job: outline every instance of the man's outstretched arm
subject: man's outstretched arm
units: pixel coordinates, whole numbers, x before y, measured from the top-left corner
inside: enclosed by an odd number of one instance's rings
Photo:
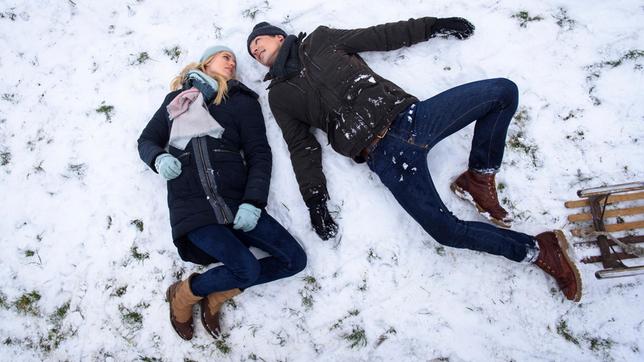
[[[412,45],[437,36],[453,36],[459,39],[465,39],[473,34],[475,27],[468,21],[462,18],[446,18],[424,17],[422,18],[383,24],[360,29],[344,30],[319,27],[318,29],[329,32],[344,49],[349,53],[356,53],[366,51],[389,51]]]

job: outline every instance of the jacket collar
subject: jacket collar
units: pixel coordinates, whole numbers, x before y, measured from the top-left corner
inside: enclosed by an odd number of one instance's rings
[[[299,58],[299,47],[303,38],[306,36],[306,33],[300,33],[298,36],[292,35],[287,36],[283,43],[277,56],[276,61],[265,76],[263,81],[274,80],[279,80],[279,81],[288,79],[299,73],[301,66]]]

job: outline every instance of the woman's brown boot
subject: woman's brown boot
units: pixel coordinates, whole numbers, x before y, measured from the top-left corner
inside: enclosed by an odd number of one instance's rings
[[[170,320],[173,327],[179,336],[186,340],[192,339],[194,332],[192,311],[193,305],[205,298],[194,295],[190,288],[190,280],[197,274],[195,273],[183,281],[179,281],[171,285],[167,290],[166,297],[170,305]]]
[[[201,308],[201,320],[206,330],[216,339],[220,333],[220,311],[223,304],[228,300],[241,293],[241,289],[232,289],[226,291],[214,292],[208,295],[206,298],[202,299],[200,304]]]

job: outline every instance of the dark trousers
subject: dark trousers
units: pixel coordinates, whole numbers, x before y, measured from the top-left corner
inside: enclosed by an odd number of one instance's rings
[[[483,171],[495,171],[501,166],[507,130],[518,104],[518,89],[512,81],[499,78],[469,83],[454,88],[411,106],[394,121],[386,135],[369,155],[368,165],[389,189],[400,204],[436,241],[444,245],[480,251],[502,256],[515,261],[523,261],[529,248],[534,248],[535,242],[532,236],[496,227],[487,223],[463,221],[455,217],[445,206],[436,190],[427,165],[427,152],[441,140],[476,121],[468,168]]]
[[[231,225],[208,225],[190,232],[187,236],[194,245],[223,264],[191,278],[191,289],[195,295],[204,297],[213,292],[238,288],[242,289],[294,275],[303,270],[306,266],[307,258],[303,249],[285,228],[263,210],[256,227],[248,232],[233,229]],[[271,255],[258,260],[249,250],[250,245],[256,247]]]

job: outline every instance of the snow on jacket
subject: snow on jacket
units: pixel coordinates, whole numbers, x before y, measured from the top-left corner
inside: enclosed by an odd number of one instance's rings
[[[333,29],[323,26],[317,28],[301,42],[298,53],[302,70],[294,76],[273,79],[269,86],[269,101],[272,112],[281,129],[291,155],[291,159],[300,190],[305,201],[322,194],[326,195],[326,182],[322,170],[320,146],[310,131],[310,126],[326,131],[329,144],[340,154],[353,158],[358,162],[364,162],[358,155],[371,142],[376,134],[386,128],[401,111],[418,100],[393,83],[376,74],[357,53],[365,51],[388,51],[428,40],[432,33],[431,28],[437,18],[426,17],[379,25],[362,29],[346,30]]]

